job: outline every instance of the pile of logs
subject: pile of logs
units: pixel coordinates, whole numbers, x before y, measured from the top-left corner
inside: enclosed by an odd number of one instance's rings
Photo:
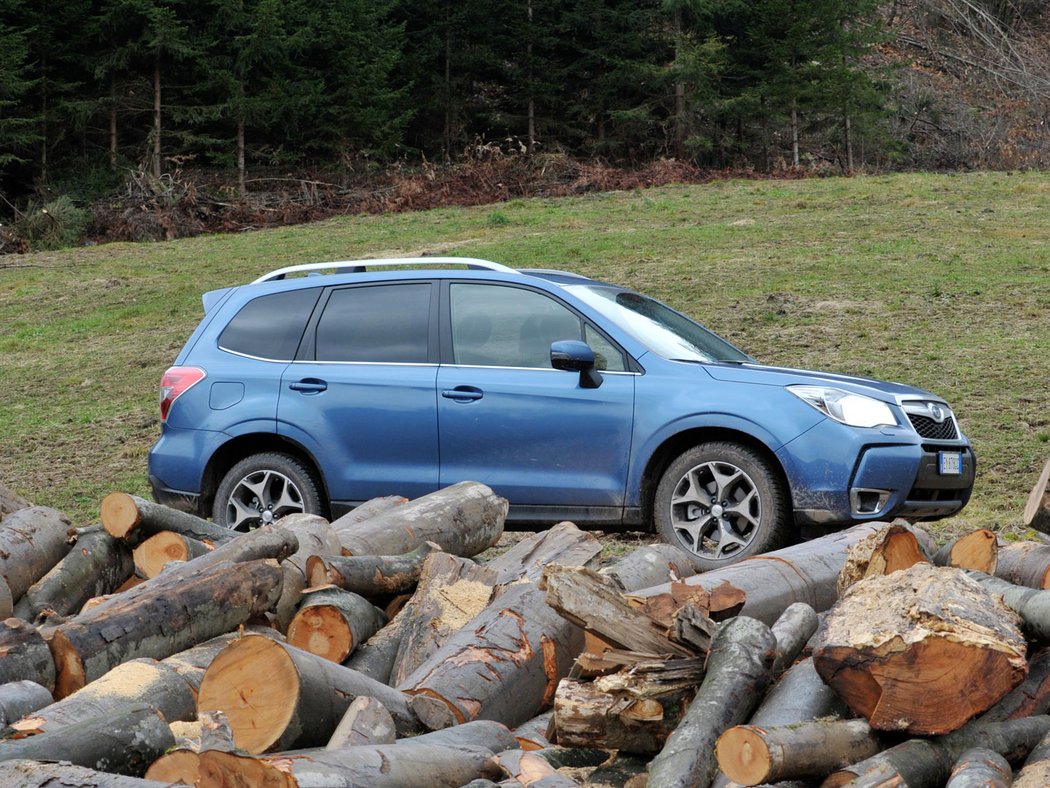
[[[302,513],[243,534],[119,491],[101,500],[99,524],[75,528],[63,514],[0,491],[0,785],[400,786],[757,785],[889,786],[1050,785],[1050,545],[1040,541],[1005,542],[980,529],[939,547],[924,531],[903,522],[865,524],[698,575],[687,553],[668,545],[648,545],[616,558],[605,556],[596,537],[568,523],[521,536],[508,550],[491,550],[503,536],[508,503],[479,482],[464,482],[416,499],[376,498],[333,522]],[[1033,507],[1035,521],[1050,503],[1046,479]]]

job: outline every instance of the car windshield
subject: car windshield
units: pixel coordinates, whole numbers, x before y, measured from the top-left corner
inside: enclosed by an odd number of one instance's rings
[[[667,359],[694,362],[745,362],[753,359],[717,335],[660,302],[637,293],[606,286],[582,285],[570,285],[564,288],[601,313],[652,351]]]

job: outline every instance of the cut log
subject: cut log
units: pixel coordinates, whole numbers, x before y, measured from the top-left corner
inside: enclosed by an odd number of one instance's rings
[[[1050,709],[1050,648],[1043,648],[1028,658],[1028,673],[1024,681],[978,718],[979,723],[995,722],[1029,716],[1046,714]]]
[[[717,771],[714,750],[716,740],[725,730],[746,720],[771,682],[771,669],[776,641],[769,628],[757,620],[742,615],[724,623],[716,634],[707,661],[706,676],[695,697],[688,707],[681,723],[668,739],[662,750],[650,763],[648,785],[652,788],[662,788],[710,785]]]
[[[1050,734],[1047,734],[1030,752],[1024,762],[1023,766],[1018,773],[1014,782],[1014,788],[1046,788],[1050,783]]]
[[[55,788],[55,786],[78,786],[82,788],[91,788],[95,786],[102,788],[170,788],[170,783],[116,774],[75,765],[65,760],[44,762],[35,760],[18,759],[0,762],[0,783],[7,788]]]
[[[135,593],[156,581],[151,581],[77,616],[56,628],[50,644],[57,671],[55,694],[59,698],[69,695],[122,662],[139,657],[164,658],[233,629],[272,607],[280,595],[281,570],[273,561],[260,560],[207,566],[198,573],[180,573],[179,583],[155,586],[152,593]]]
[[[681,579],[696,574],[698,570],[690,553],[683,549],[673,545],[662,543],[638,547],[611,565],[600,570],[601,574],[611,577],[623,591],[627,592]]]
[[[13,491],[0,482],[0,522],[8,515],[18,510],[31,507],[32,503],[23,497]]]
[[[237,631],[217,636],[197,645],[167,657],[160,661],[176,670],[188,684],[189,683],[195,695],[199,692],[201,682],[207,669],[218,654],[234,641],[248,634],[258,635],[277,641],[284,641],[283,635],[268,626],[255,626],[241,627]]]
[[[113,536],[134,546],[162,531],[171,531],[213,545],[222,544],[238,536],[238,532],[219,526],[188,513],[123,492],[112,492],[104,497],[100,504],[100,519],[105,530]]]
[[[297,549],[282,562],[283,578],[281,596],[272,614],[272,622],[275,628],[284,633],[298,609],[305,590],[309,584],[307,580],[307,564],[311,558],[320,555],[341,553],[341,546],[337,534],[328,521],[320,516],[302,513],[295,513],[282,518],[274,525],[279,529],[296,536]]]
[[[36,682],[28,680],[19,680],[0,685],[0,726],[6,726],[10,723],[24,716],[53,703],[53,698],[49,690]]]
[[[416,591],[405,607],[397,616],[401,635],[398,651],[388,681],[394,686],[400,686],[422,664],[444,645],[451,636],[481,612],[491,601],[495,575],[489,568],[477,565],[473,561],[441,552],[429,554],[424,561]]]
[[[98,525],[78,532],[75,543],[60,561],[30,587],[15,607],[15,614],[28,621],[45,612],[59,616],[74,615],[90,598],[114,593],[132,574],[134,568],[130,548],[112,537]]]
[[[47,642],[37,629],[24,621],[14,618],[9,618],[0,622],[0,683],[8,683],[23,680],[32,681],[44,687],[50,692],[54,692],[56,675],[55,664]]]
[[[513,729],[514,736],[522,750],[536,750],[546,748],[552,745],[554,709],[551,709],[540,714]]]
[[[937,565],[976,570],[995,575],[999,553],[998,541],[995,533],[987,529],[978,529],[950,541],[934,555],[932,562]]]
[[[792,603],[770,628],[776,640],[776,650],[772,669],[774,676],[778,676],[792,665],[819,627],[819,619],[813,608],[804,603]]]
[[[374,596],[403,593],[412,590],[418,581],[424,559],[433,549],[432,545],[424,544],[412,552],[396,556],[354,556],[316,555],[309,558],[306,565],[307,582],[311,586],[332,585],[366,596]]]
[[[734,726],[725,731],[717,740],[716,753],[719,768],[731,780],[741,785],[752,786],[804,778],[820,778],[833,771],[873,756],[882,751],[883,744],[865,720],[840,720],[836,721],[811,721],[772,725],[760,723]]]
[[[648,654],[687,657],[696,655],[693,650],[673,642],[661,631],[661,627],[645,614],[629,605],[610,580],[589,569],[551,565],[544,571],[541,586],[546,592],[547,603],[569,620],[606,641],[619,647]]]
[[[805,602],[819,613],[831,607],[838,599],[836,585],[849,546],[879,529],[880,525],[872,523],[859,525],[783,549],[752,557],[726,567],[685,578],[681,582],[689,586],[699,586],[710,591],[725,582],[746,594],[746,601],[739,613],[772,625],[788,606],[795,602]],[[635,591],[632,596],[643,598],[670,592],[670,583]]]
[[[578,785],[576,781],[562,774],[549,762],[537,754],[515,749],[496,754],[496,762],[506,778],[528,788],[573,788]]]
[[[65,514],[49,507],[35,506],[18,510],[6,516],[0,524],[0,575],[4,579],[14,601],[18,601],[31,586],[51,570],[71,548],[67,540],[70,522]]]
[[[535,533],[519,541],[508,550],[483,565],[495,573],[494,584],[506,584],[522,578],[538,582],[545,567],[552,564],[564,566],[583,566],[602,551],[602,544],[593,534],[583,531],[567,520],[546,530]]]
[[[464,481],[428,494],[338,532],[344,551],[350,555],[395,555],[411,552],[429,541],[439,545],[445,552],[465,557],[471,557],[494,545],[501,536],[509,505],[507,500],[494,494],[490,488],[478,482]]]
[[[982,573],[967,570],[966,574],[989,593],[999,599],[1011,610],[1020,616],[1025,633],[1033,640],[1044,642],[1050,641],[1050,591],[1022,587]]]
[[[191,720],[196,717],[195,696],[190,684],[172,667],[152,659],[135,659],[117,666],[103,676],[62,700],[43,707],[12,722],[7,733],[19,737],[42,735],[113,713],[131,704],[148,705],[160,713],[168,723],[177,720]]]
[[[391,744],[396,741],[396,728],[392,716],[380,702],[371,697],[359,696],[350,705],[337,726],[325,748],[329,750],[342,748],[346,746]]]
[[[17,740],[10,740],[0,743],[0,760],[24,759],[39,760],[54,760],[56,756],[80,766],[133,776],[142,776],[150,763],[160,756],[174,741],[168,725],[156,710],[145,704],[125,704],[102,715],[86,719],[50,732]]]
[[[1012,584],[1045,591],[1050,585],[1050,545],[1032,541],[1004,543],[998,547],[998,560],[993,572],[975,567],[986,574],[991,574]]]
[[[1050,533],[1050,459],[1048,459],[1044,466],[1040,475],[1028,498],[1023,514],[1023,521],[1026,526],[1043,533]]]
[[[975,747],[964,752],[954,764],[946,788],[1010,788],[1013,775],[1009,762],[999,754],[983,747]]]
[[[900,525],[889,524],[881,527],[875,532],[855,543],[848,549],[845,562],[837,581],[838,595],[842,596],[846,589],[858,581],[868,577],[889,575],[893,572],[908,568],[917,563],[926,561],[926,556],[913,533]]]
[[[145,773],[145,779],[169,786],[176,784],[181,784],[191,786],[197,785],[200,775],[200,757],[197,751],[190,749],[176,749],[167,752],[151,764]]]
[[[185,562],[202,555],[212,549],[202,541],[171,531],[161,531],[147,538],[132,551],[135,570],[139,576],[148,579],[156,576],[171,562]]]
[[[358,645],[368,640],[386,623],[386,615],[366,599],[358,594],[338,588],[326,588],[311,592],[304,599],[299,610],[288,626],[287,639],[291,645],[338,663],[345,661]]]
[[[959,570],[918,564],[905,571],[857,582],[825,618],[813,651],[815,666],[825,682],[832,686],[854,711],[878,730],[906,731],[914,735],[942,734],[958,729],[971,718],[990,708],[1023,680],[1027,671],[1026,648],[1017,617],[1002,603]]]
[[[234,641],[217,655],[206,672],[198,695],[198,711],[224,711],[238,746],[251,753],[325,745],[352,701],[359,696],[373,697],[385,706],[394,719],[400,735],[418,730],[418,725],[402,693],[352,670],[291,646],[256,635],[248,635]]]
[[[384,684],[391,684],[390,678],[403,638],[402,623],[404,622],[407,608],[402,608],[391,621],[357,649],[344,664],[348,667]]]
[[[337,533],[347,529],[351,529],[359,523],[389,511],[408,502],[408,499],[402,496],[393,495],[374,498],[366,501],[330,523]]]
[[[411,706],[426,727],[433,730],[477,719],[496,720],[512,727],[524,722],[546,708],[552,701],[559,680],[567,675],[583,644],[583,632],[558,614],[544,602],[544,593],[531,583],[523,582],[511,585],[468,624],[450,637],[443,647],[422,664],[399,686],[412,696]]]

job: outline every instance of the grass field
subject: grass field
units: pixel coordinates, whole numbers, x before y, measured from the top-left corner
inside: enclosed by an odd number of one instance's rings
[[[281,265],[310,261],[428,253],[485,257],[512,265],[565,268],[643,290],[692,315],[763,361],[856,373],[920,385],[950,399],[979,456],[978,482],[970,505],[961,515],[938,526],[941,535],[982,525],[1017,534],[1024,502],[1050,450],[1050,173],[912,175],[781,181],[729,181],[555,200],[523,200],[475,208],[335,219],[312,225],[155,244],[117,244],[0,259],[0,481],[29,499],[65,510],[80,524],[95,520],[100,497],[117,488],[147,496],[146,454],[158,431],[157,383],[201,315],[201,292],[251,279]]]

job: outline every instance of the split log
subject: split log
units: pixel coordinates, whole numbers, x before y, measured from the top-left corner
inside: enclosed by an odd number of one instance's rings
[[[519,541],[508,550],[483,565],[495,573],[494,584],[506,584],[522,578],[538,582],[545,567],[552,564],[564,566],[583,566],[602,551],[602,544],[593,534],[581,530],[573,523],[564,521],[546,530],[535,533]]]
[[[48,643],[37,629],[26,622],[16,618],[8,618],[0,622],[0,683],[8,683],[23,680],[28,680],[40,684],[50,692],[54,691],[56,674],[54,661]]]
[[[1027,588],[1012,584],[999,578],[967,570],[966,574],[989,593],[1002,601],[1005,606],[1020,616],[1024,630],[1031,639],[1043,642],[1050,642],[1050,591]]]
[[[1017,585],[1040,590],[1044,590],[1050,587],[1050,545],[1032,541],[1003,543],[998,549],[998,562],[993,572],[973,567],[987,574],[992,574],[1001,579]]]
[[[0,482],[0,520],[2,520],[8,515],[18,510],[31,507],[32,503],[23,497],[13,491]]]
[[[596,748],[651,755],[659,752],[680,722],[704,675],[702,659],[639,662],[626,670],[587,683],[564,678],[559,684],[554,699],[554,724],[555,738],[559,744],[571,747]]]
[[[546,592],[547,603],[570,621],[610,643],[619,647],[648,654],[687,657],[696,655],[693,650],[671,641],[650,617],[630,606],[610,580],[589,569],[551,565],[544,571],[541,586]]]
[[[112,492],[105,496],[100,503],[100,519],[105,530],[113,536],[134,546],[162,531],[174,532],[211,545],[222,544],[238,536],[238,532],[217,525],[191,514],[123,492]]]
[[[1032,490],[1027,501],[1023,514],[1023,521],[1026,526],[1043,533],[1050,533],[1050,459],[1048,459],[1043,468],[1038,480]]]
[[[776,641],[769,628],[757,620],[741,615],[724,623],[717,632],[707,659],[706,676],[682,721],[650,764],[648,785],[652,788],[662,788],[709,785],[717,772],[714,750],[716,740],[725,730],[746,720],[771,681],[771,669]]]
[[[747,596],[740,613],[771,625],[792,602],[805,602],[819,613],[831,607],[838,599],[836,584],[850,546],[877,530],[881,526],[869,523],[856,526],[789,547],[749,558],[734,564],[683,579],[682,584],[702,587],[710,592],[725,581]],[[632,596],[644,598],[670,592],[670,583],[635,591]]]
[[[392,716],[380,702],[371,697],[359,696],[350,705],[337,726],[325,748],[329,750],[342,748],[346,746],[391,744],[396,741],[396,727]]]
[[[85,788],[96,786],[108,788],[170,788],[170,783],[116,774],[75,765],[66,760],[58,761],[44,761],[18,759],[0,762],[0,783],[7,788],[53,788],[57,786],[79,786]]]
[[[468,559],[458,557],[442,552],[433,552],[425,558],[415,593],[397,617],[401,636],[398,650],[388,681],[394,686],[401,686],[411,674],[445,644],[451,636],[485,609],[492,599],[495,575],[489,567],[480,566]]]
[[[1014,788],[1046,788],[1050,783],[1050,734],[1047,734],[1029,753],[1014,782]]]
[[[792,603],[774,623],[771,630],[776,640],[775,658],[772,666],[773,676],[778,676],[792,665],[819,627],[819,619],[813,608],[804,603]]]
[[[24,759],[39,760],[53,760],[56,756],[80,766],[134,776],[142,776],[150,763],[160,756],[174,741],[168,725],[156,710],[145,704],[126,704],[100,716],[92,717],[50,732],[22,739],[0,742],[0,760]]]
[[[889,524],[881,526],[878,530],[850,546],[847,552],[846,559],[837,581],[838,594],[840,598],[848,587],[865,578],[888,575],[893,572],[908,568],[917,563],[926,561],[926,556],[913,533],[900,525]]]
[[[583,644],[583,632],[544,603],[544,593],[531,583],[521,582],[510,586],[462,629],[452,635],[446,643],[399,685],[412,697],[411,706],[426,727],[433,730],[477,719],[497,720],[509,726],[515,726],[533,717],[551,703],[559,680],[567,675]]]
[[[979,723],[995,722],[1029,716],[1046,714],[1050,709],[1050,648],[1043,648],[1028,659],[1028,673],[1024,681],[978,718]]]
[[[756,723],[731,727],[722,734],[717,741],[715,752],[720,770],[731,780],[742,785],[751,786],[805,778],[818,778],[881,752],[884,746],[871,727],[863,720],[797,721],[781,724]]]
[[[937,565],[981,571],[990,574],[995,574],[999,558],[999,548],[996,534],[988,529],[978,529],[951,540],[937,551],[931,562]]]
[[[383,496],[371,499],[354,508],[342,516],[332,521],[331,526],[337,533],[347,529],[351,529],[359,523],[392,510],[408,502],[406,497],[395,495]]]
[[[432,544],[424,544],[412,552],[396,556],[380,556],[364,555],[358,556],[316,555],[309,558],[306,565],[307,582],[311,586],[331,585],[366,596],[374,596],[403,593],[412,590],[418,581],[424,559],[433,549]]]
[[[386,615],[366,599],[358,594],[338,588],[325,588],[308,593],[288,627],[287,636],[289,644],[338,663],[345,661],[358,645],[368,640],[386,623]]]
[[[211,548],[202,541],[171,531],[161,531],[147,538],[132,551],[133,560],[136,573],[141,577],[148,579],[157,576],[169,563],[189,561],[208,552]]]
[[[854,711],[878,730],[906,731],[914,735],[942,734],[958,729],[970,719],[990,708],[1023,680],[1027,671],[1025,642],[1017,618],[999,600],[957,570],[916,563],[911,569],[883,577],[873,577],[853,585],[825,618],[813,652],[815,666],[825,682],[832,686]]]
[[[152,659],[136,659],[116,666],[103,676],[63,699],[34,711],[11,723],[7,733],[19,737],[44,735],[116,712],[132,704],[149,706],[161,714],[167,722],[194,719],[196,715],[196,698],[190,685],[173,667]]]
[[[131,552],[126,545],[112,537],[98,525],[79,531],[74,544],[61,560],[29,588],[15,607],[15,615],[28,621],[45,612],[59,616],[67,616],[77,613],[90,598],[114,593],[131,575],[134,570]]]
[[[905,785],[909,788],[939,788],[947,781],[952,766],[965,751],[978,746],[992,750],[1012,763],[1021,763],[1043,739],[1050,730],[1050,716],[1038,716],[987,724],[972,724],[947,735],[926,739],[911,739],[828,775],[821,788],[837,788],[848,784],[852,788],[871,788],[888,785]]]
[[[0,685],[0,726],[6,726],[10,723],[53,703],[53,698],[49,690],[36,682],[28,680],[19,680]]]
[[[31,586],[51,570],[66,554],[71,549],[67,539],[70,522],[65,514],[49,507],[35,506],[18,510],[6,516],[0,524],[0,573],[10,591],[13,602],[21,598]]]
[[[55,629],[50,645],[57,672],[56,697],[65,697],[124,661],[140,657],[164,658],[223,633],[230,631],[273,606],[280,594],[281,570],[273,561],[261,560],[238,563],[225,563],[209,566],[194,574],[180,574],[179,583],[154,586],[151,593],[135,593],[156,581],[151,581],[75,617]]]
[[[494,545],[502,534],[509,503],[485,485],[477,482],[465,481],[437,490],[338,532],[345,553],[352,555],[394,555],[410,552],[429,541],[438,544],[445,552],[465,557],[471,557]]]
[[[670,544],[663,543],[639,547],[611,565],[600,570],[601,574],[611,577],[623,591],[627,592],[668,582],[697,574],[698,569],[693,562],[692,556],[688,551]]]
[[[946,788],[1009,788],[1013,782],[1011,765],[999,754],[983,747],[976,747],[968,750],[961,755],[954,765]]]
[[[373,697],[385,706],[394,718],[399,735],[417,731],[418,725],[402,693],[357,672],[296,648],[256,635],[248,635],[234,641],[217,655],[207,670],[199,690],[198,711],[224,711],[238,746],[250,753],[325,745],[352,701],[359,696]]]

